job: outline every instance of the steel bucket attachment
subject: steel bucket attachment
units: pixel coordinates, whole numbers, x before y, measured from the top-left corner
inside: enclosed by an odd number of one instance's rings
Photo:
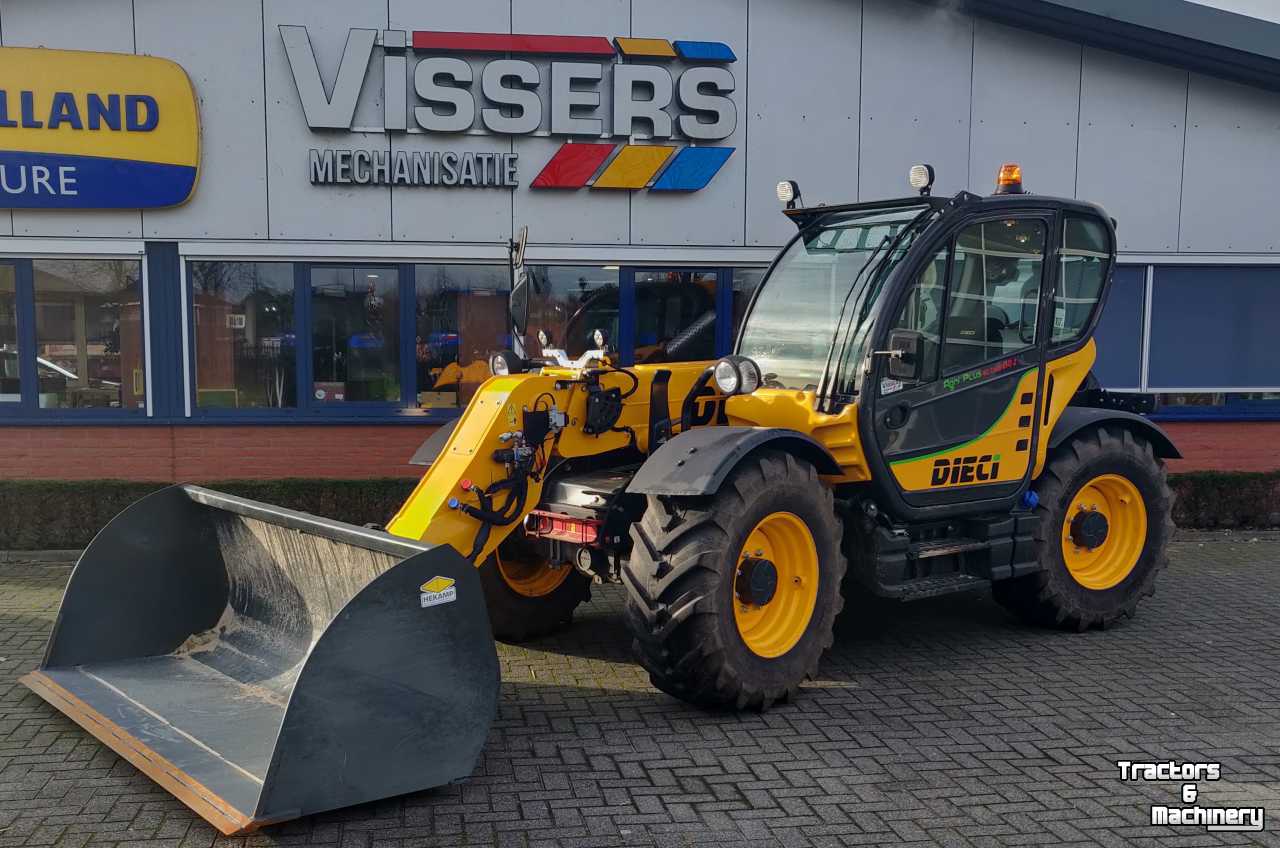
[[[69,581],[42,666],[21,681],[229,836],[287,819],[437,786],[471,774],[496,710],[500,674],[481,587],[474,567],[448,546],[433,546],[192,486],[173,486],[142,499],[118,515],[87,547]]]

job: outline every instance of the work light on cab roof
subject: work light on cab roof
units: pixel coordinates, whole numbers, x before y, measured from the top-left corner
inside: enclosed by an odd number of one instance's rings
[[[910,186],[924,196],[930,195],[935,176],[935,170],[930,164],[914,164],[909,170],[908,179]]]
[[[786,209],[794,209],[801,200],[801,193],[797,182],[793,180],[785,180],[778,183],[776,188],[776,192],[778,200],[786,205]]]

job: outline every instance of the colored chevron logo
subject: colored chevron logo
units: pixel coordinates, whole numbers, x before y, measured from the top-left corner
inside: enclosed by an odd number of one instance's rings
[[[414,50],[468,53],[506,53],[516,55],[608,56],[619,55],[636,58],[665,59],[679,58],[688,62],[736,63],[736,53],[724,42],[621,37],[611,40],[602,36],[576,36],[430,31],[413,31],[411,44]]]
[[[653,145],[565,142],[531,183],[531,188],[573,190],[582,188],[638,191],[646,188],[658,192],[695,192],[707,186],[735,151],[734,147]]]

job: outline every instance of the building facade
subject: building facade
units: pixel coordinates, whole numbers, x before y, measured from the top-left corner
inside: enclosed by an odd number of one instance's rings
[[[509,241],[524,227],[535,298],[530,333],[542,328],[572,352],[602,328],[625,361],[710,358],[729,351],[746,300],[790,231],[774,193],[778,180],[796,179],[808,205],[903,195],[910,164],[932,163],[939,193],[989,192],[1001,162],[1021,162],[1028,190],[1098,201],[1118,220],[1119,268],[1099,333],[1098,376],[1108,388],[1159,393],[1162,418],[1190,448],[1182,468],[1272,468],[1280,422],[1280,366],[1269,326],[1280,305],[1280,234],[1266,210],[1270,184],[1280,180],[1280,24],[1187,0],[1139,3],[1120,13],[1101,0],[922,2],[911,0],[243,0],[0,0],[0,476],[168,480],[414,474],[406,459],[433,428],[457,415],[486,374],[489,353],[514,345],[506,316]]]

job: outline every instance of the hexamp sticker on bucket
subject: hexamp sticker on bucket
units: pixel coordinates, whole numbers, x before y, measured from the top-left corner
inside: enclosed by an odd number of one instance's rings
[[[425,608],[455,601],[457,597],[457,592],[454,579],[439,576],[435,576],[430,580],[423,583],[420,587],[421,592],[420,599],[421,607]]]

